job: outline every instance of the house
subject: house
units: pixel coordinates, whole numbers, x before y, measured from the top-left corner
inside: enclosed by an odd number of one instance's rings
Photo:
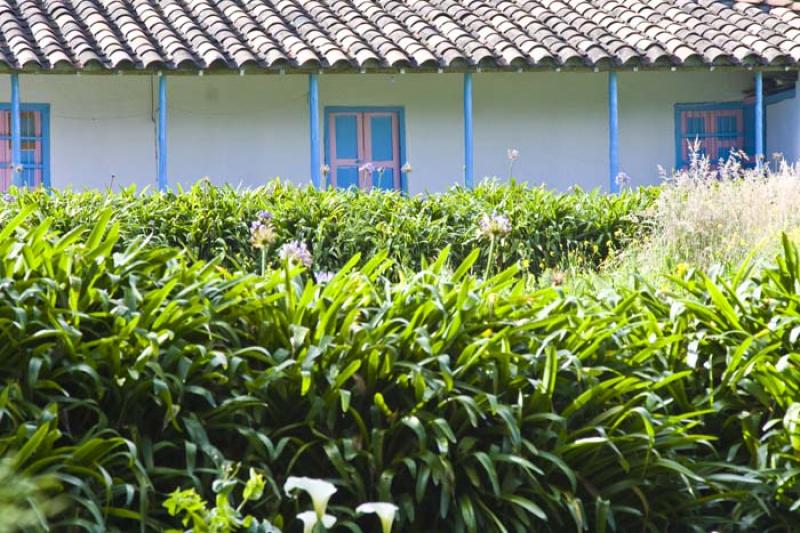
[[[576,185],[614,190],[617,173],[626,172],[637,185],[658,182],[657,166],[678,167],[687,164],[687,140],[699,139],[710,157],[725,157],[734,147],[766,158],[775,151],[794,161],[800,157],[800,102],[795,89],[800,63],[800,2],[777,0],[734,2],[719,0],[0,0],[0,185],[99,188],[132,184],[164,188],[187,185],[207,175],[214,182],[257,186],[274,177],[321,186],[376,186],[414,192],[443,190],[456,183],[471,185],[484,176],[509,175],[508,148],[520,151],[512,171],[516,178],[560,188]]]

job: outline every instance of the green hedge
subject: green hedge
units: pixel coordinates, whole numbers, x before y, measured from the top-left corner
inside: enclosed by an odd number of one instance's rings
[[[612,196],[580,191],[564,194],[518,185],[483,184],[472,192],[457,188],[443,194],[407,197],[398,193],[345,191],[325,191],[287,186],[275,181],[266,187],[246,192],[200,184],[185,192],[162,194],[137,194],[133,189],[116,194],[99,193],[39,192],[23,194],[8,207],[35,203],[59,230],[66,231],[80,224],[91,226],[102,209],[111,208],[120,226],[122,243],[144,234],[152,237],[152,243],[183,248],[194,258],[208,260],[221,255],[224,267],[252,271],[258,267],[259,255],[250,244],[249,226],[261,210],[271,211],[278,236],[277,246],[291,240],[304,241],[311,248],[317,270],[335,271],[357,253],[366,258],[385,250],[397,265],[414,271],[449,245],[454,262],[462,261],[475,246],[486,245],[476,236],[480,217],[496,213],[509,217],[513,229],[498,249],[501,267],[519,261],[533,273],[568,262],[594,265],[606,258],[610,249],[621,249],[641,229],[638,215],[651,205],[658,189],[641,189]]]
[[[210,500],[212,482],[231,460],[267,473],[267,498],[246,512],[289,526],[298,506],[278,490],[289,474],[334,480],[339,488],[331,503],[341,526],[370,531],[368,523],[348,512],[363,501],[390,500],[401,506],[398,531],[686,531],[797,530],[800,499],[800,420],[798,354],[800,265],[792,246],[775,268],[753,278],[745,272],[725,280],[694,272],[675,282],[672,295],[643,284],[634,291],[581,299],[552,289],[529,292],[514,268],[482,282],[470,272],[479,252],[469,255],[459,269],[446,268],[446,256],[419,273],[394,283],[381,276],[390,266],[380,255],[358,268],[350,262],[327,284],[317,285],[300,269],[270,271],[264,276],[230,274],[216,264],[189,260],[175,249],[155,248],[135,239],[123,245],[106,212],[92,230],[58,235],[45,224],[26,226],[42,214],[22,212],[0,229],[0,454],[13,454],[15,468],[27,476],[51,475],[59,480],[70,505],[53,519],[53,528],[102,531],[161,530],[171,522],[160,505],[175,487],[195,487]]]

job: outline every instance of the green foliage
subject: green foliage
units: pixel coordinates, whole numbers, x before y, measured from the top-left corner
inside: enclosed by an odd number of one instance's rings
[[[242,191],[199,184],[186,191],[162,194],[137,193],[133,188],[118,193],[43,191],[19,194],[10,210],[35,203],[42,216],[48,216],[55,229],[66,232],[79,225],[94,226],[100,213],[110,208],[113,222],[118,222],[122,247],[139,236],[148,236],[152,244],[179,247],[195,259],[211,260],[219,256],[223,267],[258,272],[261,254],[251,246],[249,227],[263,209],[273,214],[278,240],[273,250],[291,239],[306,242],[312,251],[316,271],[336,271],[357,253],[367,258],[386,250],[394,266],[417,270],[428,260],[433,260],[449,245],[454,264],[464,259],[475,246],[489,245],[476,235],[480,216],[497,212],[508,216],[514,229],[498,248],[497,267],[502,269],[518,261],[533,273],[569,260],[592,266],[605,259],[611,250],[623,247],[641,228],[636,215],[652,204],[658,189],[641,189],[611,196],[577,190],[566,195],[516,184],[484,183],[473,191],[456,188],[444,194],[408,197],[399,193],[347,191],[321,191],[273,182],[264,188]],[[481,269],[488,257],[479,259]]]
[[[58,499],[52,499],[52,494],[57,493],[59,488],[56,480],[45,476],[30,476],[22,473],[16,467],[14,457],[10,457],[0,461],[0,524],[0,533],[11,533],[24,530],[35,531],[44,529],[46,525],[46,516],[59,510],[61,503]]]
[[[278,491],[289,475],[329,479],[338,486],[330,507],[342,528],[370,530],[368,521],[351,510],[365,501],[392,501],[400,507],[397,531],[709,531],[786,531],[800,528],[799,410],[800,259],[790,242],[774,267],[754,275],[745,268],[729,278],[690,271],[663,290],[642,281],[634,288],[579,298],[551,288],[531,292],[517,265],[483,280],[476,250],[456,264],[444,253],[418,272],[390,281],[383,275],[393,267],[384,252],[359,265],[357,257],[344,264],[332,280],[319,285],[297,266],[268,271],[265,276],[240,275],[135,237],[122,240],[124,217],[101,211],[90,231],[51,232],[51,220],[26,208],[0,228],[0,453],[16,452],[15,467],[29,475],[45,474],[58,479],[69,507],[53,518],[53,527],[105,531],[161,530],[175,523],[161,503],[174,494],[169,510],[200,513],[208,500],[230,511],[230,490],[239,486],[229,464],[264,473],[263,493],[239,511],[287,527],[302,507]]]
[[[280,533],[280,531],[267,522],[260,522],[250,515],[242,516],[241,511],[247,502],[259,500],[263,494],[266,482],[263,475],[251,468],[248,479],[242,492],[240,504],[234,508],[231,502],[233,491],[237,484],[235,468],[227,468],[224,473],[225,477],[214,482],[213,487],[216,494],[215,508],[210,509],[194,488],[184,490],[175,489],[163,504],[170,516],[183,515],[182,522],[184,526],[192,525],[187,531],[197,533],[229,533],[240,530],[250,533]],[[168,533],[180,533],[179,530],[169,530]]]

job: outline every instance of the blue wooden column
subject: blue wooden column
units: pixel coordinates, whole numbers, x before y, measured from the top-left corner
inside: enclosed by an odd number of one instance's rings
[[[764,160],[765,156],[765,136],[764,103],[763,80],[763,72],[759,71],[755,75],[755,118],[754,116],[755,128],[754,134],[755,138],[755,152],[756,164],[760,166]]]
[[[22,170],[21,115],[20,89],[19,82],[19,75],[13,72],[11,75],[11,160],[12,184],[18,187],[24,186],[24,176]]]
[[[309,118],[310,146],[310,167],[312,182],[315,188],[319,188],[321,183],[320,145],[319,124],[319,95],[318,78],[317,74],[309,74],[309,87],[308,96]]]
[[[474,185],[473,167],[474,161],[473,130],[473,82],[472,73],[468,72],[464,74],[464,92],[463,97],[464,115],[464,184],[466,188],[471,189]]]
[[[608,96],[609,132],[609,190],[613,193],[619,192],[619,186],[617,183],[617,177],[619,173],[619,127],[618,104],[618,80],[616,71],[610,70],[608,80]]]
[[[162,74],[159,78],[158,103],[157,150],[157,182],[159,191],[165,191],[168,185],[167,170],[168,155],[167,148],[167,116],[168,112],[167,103],[167,76]]]

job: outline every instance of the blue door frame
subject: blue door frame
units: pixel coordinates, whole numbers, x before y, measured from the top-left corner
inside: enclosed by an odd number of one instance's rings
[[[398,118],[399,140],[399,152],[400,166],[404,165],[406,161],[405,140],[405,129],[404,108],[401,106],[326,106],[324,110],[324,151],[325,165],[330,166],[331,162],[330,145],[330,115],[333,113],[373,113],[377,112],[396,113]],[[408,189],[407,178],[406,174],[400,171],[400,190],[403,194],[407,194]]]
[[[21,112],[39,112],[41,116],[41,124],[42,176],[42,186],[46,188],[51,188],[50,155],[50,105],[42,103],[21,103]],[[11,111],[11,103],[0,103],[0,111]],[[33,140],[28,137],[22,137],[22,141],[29,140]]]

